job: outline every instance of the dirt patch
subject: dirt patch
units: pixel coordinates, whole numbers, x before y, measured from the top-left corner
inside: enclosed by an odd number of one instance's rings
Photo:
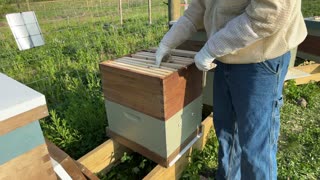
[[[6,22],[0,22],[0,27],[4,27],[8,25],[7,24]]]

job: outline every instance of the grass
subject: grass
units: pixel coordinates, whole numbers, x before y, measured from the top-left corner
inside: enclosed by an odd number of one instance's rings
[[[153,162],[136,153],[130,155],[124,154],[124,155],[121,159],[121,163],[115,167],[110,170],[107,174],[98,174],[98,176],[103,180],[116,179],[125,179],[123,180],[130,179],[143,179],[156,165],[157,164]]]
[[[4,73],[13,78],[24,83],[45,95],[50,111],[50,116],[40,122],[45,136],[76,159],[80,157],[100,144],[107,139],[105,132],[105,128],[107,124],[106,116],[98,66],[99,62],[150,47],[151,46],[156,46],[167,29],[166,22],[166,14],[161,12],[166,8],[162,3],[154,4],[154,8],[158,8],[154,16],[152,25],[147,24],[147,13],[141,13],[148,9],[138,1],[132,1],[130,5],[132,8],[124,9],[124,24],[120,25],[118,19],[112,16],[104,15],[96,17],[96,11],[85,6],[85,10],[68,19],[61,19],[53,23],[46,22],[48,19],[61,18],[63,15],[55,16],[59,12],[65,3],[57,2],[49,7],[54,11],[48,11],[46,16],[40,14],[38,17],[46,42],[45,46],[21,52],[17,50],[16,46],[10,31],[7,27],[0,27],[0,72]],[[112,7],[102,7],[100,11],[109,10],[108,13],[116,11],[116,4],[110,3]],[[42,3],[36,3],[33,8],[38,9],[45,5]],[[78,16],[79,14],[91,12],[93,13],[86,16]],[[78,9],[82,8],[79,3],[72,8]]]
[[[285,92],[286,96],[287,96],[286,103],[282,110],[282,124],[281,134],[279,142],[279,152],[278,156],[279,174],[279,179],[288,179],[285,177],[291,177],[291,179],[319,179],[320,175],[320,123],[320,83],[313,83],[297,87],[293,84],[289,84]],[[308,103],[307,108],[299,107],[296,102],[300,97],[307,99]],[[292,94],[298,94],[296,98]]]
[[[5,19],[0,17],[0,71],[24,83],[45,95],[50,111],[50,116],[40,121],[45,136],[76,159],[80,157],[107,139],[104,129],[107,123],[98,65],[101,61],[131,53],[157,45],[167,30],[167,6],[160,0],[153,1],[153,25],[147,25],[147,5],[144,1],[138,0],[125,1],[123,5],[124,17],[124,24],[120,26],[117,11],[117,0],[102,1],[100,5],[100,0],[80,1],[52,1],[31,3],[31,9],[36,11],[46,42],[45,46],[25,51],[18,51],[11,33],[5,23]],[[316,179],[320,177],[319,140],[320,84],[312,84],[301,86],[290,84],[285,90],[286,97],[284,106],[282,110],[282,125],[278,156],[279,170],[279,179]],[[191,161],[184,173],[182,179],[199,179],[199,173],[205,176],[214,174],[217,164],[217,141],[212,131],[208,144],[202,152],[196,150],[192,156]],[[121,163],[107,174],[100,176],[105,179],[140,179],[144,176],[156,165],[139,154],[123,156]],[[319,0],[302,0],[304,16],[320,15],[320,5]],[[9,12],[28,10],[26,4],[20,4],[20,9],[13,4],[4,6],[0,3],[0,16]],[[308,108],[302,108],[296,105],[295,101],[302,96],[309,102]]]
[[[319,12],[320,6],[320,1],[318,0],[302,0],[302,10],[304,17],[319,16],[320,16],[320,10]]]

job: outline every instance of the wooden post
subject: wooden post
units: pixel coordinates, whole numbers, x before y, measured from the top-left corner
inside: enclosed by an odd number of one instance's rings
[[[168,6],[169,18],[169,22],[172,21],[173,21],[177,20],[180,16],[180,1],[178,0],[168,0]]]
[[[122,0],[119,0],[119,7],[120,21],[121,26],[123,24],[123,20],[122,7]]]
[[[151,0],[148,0],[148,11],[149,25],[153,24],[152,23],[152,17],[151,12],[152,14],[151,5]]]
[[[86,0],[87,6],[87,10],[89,10],[89,2],[90,1]]]
[[[30,7],[29,0],[26,0],[28,11],[30,11]]]
[[[20,0],[16,0],[16,4],[19,10],[20,10],[21,6],[20,5]]]

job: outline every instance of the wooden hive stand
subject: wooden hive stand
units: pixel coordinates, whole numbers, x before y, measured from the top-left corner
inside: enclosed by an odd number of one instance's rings
[[[109,171],[113,167],[118,164],[121,158],[126,151],[129,155],[132,151],[127,148],[116,141],[112,138],[102,144],[79,159],[77,161],[83,165],[91,171],[91,172],[96,173],[102,172],[105,173]],[[161,165],[157,165],[150,173],[146,175],[143,179],[148,180],[177,180],[181,177],[182,173],[187,166],[188,165],[190,156],[193,150],[197,149],[198,150],[203,150],[208,139],[209,132],[213,129],[213,118],[211,114],[202,121],[201,124],[202,128],[201,129],[202,136],[190,147],[182,154],[178,161],[177,161],[171,166],[167,168]]]
[[[296,85],[305,84],[313,81],[316,82],[320,81],[320,64],[316,63],[314,64],[307,65],[301,66],[293,67],[289,69],[287,74],[286,76],[286,80],[294,80],[296,84]]]

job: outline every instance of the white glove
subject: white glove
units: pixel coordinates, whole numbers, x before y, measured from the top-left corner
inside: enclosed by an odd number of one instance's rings
[[[195,64],[198,69],[202,71],[209,71],[211,69],[215,68],[217,65],[214,63],[213,62],[215,59],[209,52],[207,45],[207,43],[196,55],[194,58],[195,60]]]
[[[159,66],[164,57],[164,59],[168,59],[170,56],[170,50],[175,48],[181,44],[190,37],[195,31],[196,33],[196,29],[195,27],[189,19],[184,16],[183,16],[179,18],[179,19],[171,28],[166,34],[161,41],[159,45],[159,47],[156,53],[156,65]]]
[[[159,67],[161,63],[161,61],[167,61],[171,59],[171,55],[170,54],[171,48],[170,48],[165,45],[161,43],[160,43],[158,48],[156,52],[156,66]]]

